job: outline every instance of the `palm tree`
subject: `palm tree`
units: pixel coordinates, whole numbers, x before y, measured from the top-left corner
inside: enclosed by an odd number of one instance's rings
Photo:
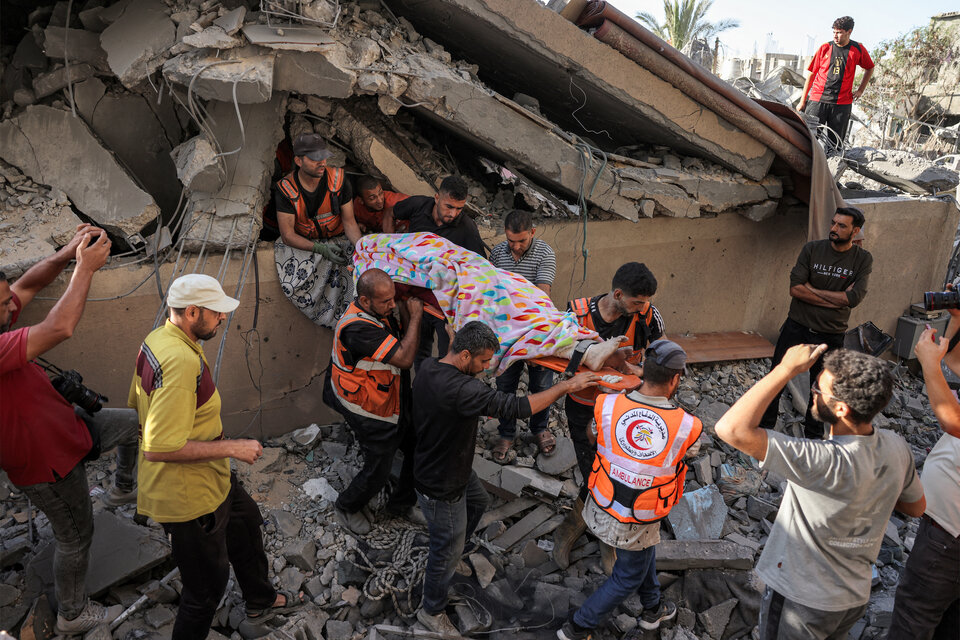
[[[662,24],[651,14],[646,12],[638,13],[636,17],[657,35],[668,42],[680,51],[693,40],[706,40],[725,30],[738,27],[740,23],[736,20],[726,19],[713,23],[705,21],[706,14],[713,4],[713,0],[662,0],[665,18]]]

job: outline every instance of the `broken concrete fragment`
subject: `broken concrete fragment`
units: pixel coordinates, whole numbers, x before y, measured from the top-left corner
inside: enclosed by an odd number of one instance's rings
[[[658,543],[656,562],[658,571],[676,571],[700,568],[737,569],[748,570],[754,567],[754,552],[750,549],[725,540],[662,540]]]
[[[277,509],[270,512],[269,517],[274,523],[281,537],[286,538],[292,538],[298,536],[303,525],[301,519],[291,512]]]
[[[246,15],[246,7],[242,5],[235,9],[231,10],[214,20],[213,24],[223,30],[226,34],[231,36],[237,33],[243,25],[243,22]]]
[[[303,491],[313,500],[321,498],[331,502],[336,500],[339,494],[329,483],[326,479],[321,477],[309,480],[302,485]]]
[[[84,215],[109,231],[124,238],[140,231],[159,214],[159,209],[150,195],[137,186],[109,152],[105,150],[83,121],[68,112],[36,104],[15,117],[0,123],[0,156],[37,182],[55,186],[63,191]]]
[[[109,66],[124,85],[131,88],[155,71],[162,63],[169,49],[175,44],[176,30],[174,23],[168,17],[165,4],[159,0],[137,0],[126,5],[118,18],[104,30],[100,37],[101,46],[106,53]]]
[[[264,103],[271,99],[274,86],[274,61],[272,55],[259,53],[254,48],[245,47],[237,49],[232,49],[219,56],[210,51],[204,50],[186,52],[165,62],[163,66],[163,74],[168,80],[192,89],[193,93],[205,99],[232,103],[235,88],[237,100],[241,104]]]
[[[720,538],[727,515],[727,508],[722,496],[716,485],[712,484],[692,492],[686,493],[670,512],[668,519],[673,528],[677,540],[715,540]]]
[[[536,465],[539,470],[545,473],[556,476],[573,467],[576,463],[576,453],[572,442],[569,438],[561,437],[556,438],[556,447],[552,455],[548,456],[542,453],[537,456]]]
[[[697,618],[709,636],[713,640],[721,640],[724,632],[730,620],[733,610],[740,601],[735,598],[731,598],[720,603],[704,611],[697,614]]]
[[[563,483],[556,479],[533,469],[509,466],[502,469],[501,476],[501,487],[505,490],[518,496],[524,487],[529,486],[555,497],[559,496],[563,489]]]
[[[362,73],[358,76],[356,86],[358,93],[379,94],[387,93],[389,89],[389,85],[386,76],[380,73],[371,73]]]
[[[106,72],[111,71],[107,61],[106,54],[101,47],[99,34],[89,31],[78,29],[66,29],[62,27],[48,26],[44,31],[44,41],[43,48],[46,55],[61,62],[67,57],[71,65],[82,63],[88,63],[99,71]]]
[[[845,150],[844,159],[850,168],[867,177],[916,195],[922,195],[955,189],[960,181],[960,174],[942,165],[937,164],[907,151],[891,150],[878,150],[871,147],[858,147]]]
[[[291,564],[305,571],[312,571],[316,563],[316,547],[313,539],[296,539],[284,545],[282,552],[283,557]]]
[[[170,154],[175,164],[178,178],[187,190],[191,192],[202,192],[215,193],[223,187],[226,177],[216,149],[205,136],[199,135],[186,141],[172,150]]]
[[[180,40],[185,44],[197,48],[222,49],[230,49],[242,46],[243,42],[241,39],[227,34],[225,30],[218,26],[213,25],[200,32],[185,36]]]
[[[318,96],[341,99],[352,96],[357,73],[344,67],[350,64],[346,61],[334,63],[334,51],[312,51],[308,52],[281,50],[276,52],[276,60],[274,70],[274,88],[279,91],[289,91]],[[346,58],[345,53],[341,53],[339,58]]]
[[[761,203],[752,205],[737,211],[743,216],[755,222],[760,222],[772,216],[776,213],[779,203],[775,200],[768,200]]]
[[[478,581],[481,587],[485,589],[492,581],[496,574],[496,570],[486,557],[479,553],[471,553],[469,559],[475,572]]]
[[[47,73],[37,76],[33,83],[33,90],[37,99],[41,99],[67,87],[69,83],[76,83],[84,81],[94,75],[95,71],[88,63],[70,64],[69,68],[63,66]]]

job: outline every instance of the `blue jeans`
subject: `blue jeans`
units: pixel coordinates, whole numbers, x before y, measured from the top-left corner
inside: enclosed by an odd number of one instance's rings
[[[605,619],[628,597],[635,591],[639,594],[644,609],[656,609],[659,605],[661,594],[656,574],[655,557],[655,545],[639,551],[617,549],[617,559],[611,575],[583,604],[575,613],[573,619],[576,624],[589,629],[594,629]]]
[[[510,394],[515,394],[518,388],[525,362],[521,360],[513,363],[496,378],[496,386],[499,391]],[[552,386],[553,382],[553,374],[551,370],[542,367],[527,363],[528,379],[528,395],[543,391]],[[544,431],[548,426],[550,411],[549,407],[529,417],[529,426],[531,433],[535,435]],[[500,420],[498,428],[500,437],[510,440],[516,439],[516,419]]]
[[[429,536],[428,557],[425,570],[422,607],[429,615],[436,615],[446,608],[448,597],[448,588],[463,553],[465,541],[473,534],[489,502],[489,497],[476,474],[472,472],[463,496],[454,501],[436,500],[417,491],[418,501],[427,523]]]

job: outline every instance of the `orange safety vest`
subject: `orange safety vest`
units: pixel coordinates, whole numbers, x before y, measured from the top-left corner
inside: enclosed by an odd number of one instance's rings
[[[628,343],[635,348],[640,346],[645,348],[648,340],[649,330],[653,316],[653,306],[651,302],[646,313],[642,316],[645,324],[641,330],[643,344],[637,345],[637,333],[641,318],[640,314],[634,314],[625,334],[628,339]],[[576,316],[578,324],[583,327],[596,331],[592,315],[589,308],[591,298],[581,298],[573,300],[568,303],[570,308]],[[571,399],[581,404],[593,406],[600,391],[595,388],[589,388],[568,395]],[[636,351],[628,360],[635,365],[643,357],[642,349]]]
[[[334,237],[343,233],[343,227],[338,205],[336,212],[331,201],[331,194],[337,191],[342,187],[345,177],[344,169],[327,167],[326,171],[327,181],[323,199],[316,212],[307,212],[305,200],[301,197],[293,172],[287,175],[277,183],[278,189],[296,206],[295,232],[299,235],[309,239],[316,240]]]
[[[598,426],[597,452],[588,482],[588,487],[597,505],[620,522],[645,524],[662,520],[682,496],[687,465],[682,461],[686,451],[699,437],[702,431],[702,421],[679,408],[667,409],[647,405],[620,394],[601,394],[595,408],[595,418]]]
[[[351,324],[359,322],[371,324],[389,332],[388,327],[380,320],[365,312],[355,303],[351,303],[336,326],[331,356],[331,389],[344,408],[358,415],[393,424],[398,424],[400,409],[400,369],[382,361],[399,340],[391,334],[383,341],[373,355],[361,359],[354,365],[348,365],[345,357],[348,353],[340,339],[342,330]]]

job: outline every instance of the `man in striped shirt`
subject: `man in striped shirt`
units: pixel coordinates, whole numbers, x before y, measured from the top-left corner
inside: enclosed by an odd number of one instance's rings
[[[547,243],[534,237],[536,229],[531,215],[528,211],[514,210],[507,214],[504,224],[506,240],[495,246],[491,253],[490,260],[495,267],[512,272],[528,280],[549,295],[556,273],[556,260],[554,251]],[[499,391],[511,394],[516,393],[525,364],[528,372],[528,393],[533,394],[551,387],[553,383],[552,371],[520,360],[514,363],[496,378],[496,384]],[[530,417],[529,427],[542,453],[549,456],[555,452],[556,440],[548,428],[549,407]],[[501,421],[498,428],[500,436],[493,450],[494,459],[501,464],[510,462],[512,445],[516,435],[516,419],[506,419]]]

